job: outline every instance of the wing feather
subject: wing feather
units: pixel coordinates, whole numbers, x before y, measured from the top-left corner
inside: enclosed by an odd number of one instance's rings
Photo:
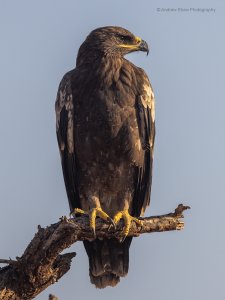
[[[56,117],[56,128],[58,144],[60,152],[64,179],[68,198],[71,211],[76,207],[80,207],[80,203],[78,189],[78,177],[77,175],[78,171],[75,150],[74,122],[74,101],[71,86],[71,71],[65,75],[60,83],[58,91],[55,105]]]
[[[150,198],[152,179],[153,155],[154,148],[155,128],[155,109],[154,96],[152,88],[147,76],[143,72],[143,87],[142,91],[136,99],[136,112],[139,132],[142,148],[144,151],[144,157],[142,166],[137,166],[136,173],[136,183],[134,201],[133,205],[134,209],[134,215],[139,216],[143,214],[146,208],[150,203]]]

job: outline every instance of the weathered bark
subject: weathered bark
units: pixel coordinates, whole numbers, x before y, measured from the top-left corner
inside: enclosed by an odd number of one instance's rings
[[[0,263],[7,263],[8,265],[0,269],[0,300],[17,300],[21,299],[25,300],[32,299],[49,286],[61,278],[70,268],[72,259],[77,254],[73,252],[61,255],[60,254],[63,250],[69,247],[77,241],[88,240],[94,240],[93,234],[89,227],[88,218],[84,216],[70,219],[62,217],[59,222],[51,225],[45,228],[38,227],[38,231],[26,249],[23,255],[15,260],[0,260]],[[182,230],[185,224],[181,220],[183,211],[190,207],[180,204],[176,209],[174,213],[158,216],[143,218],[143,226],[138,226],[133,222],[128,236],[136,237],[143,233],[159,232],[173,230]],[[115,237],[120,239],[123,228],[123,221],[119,223],[116,229],[97,218],[96,225],[96,234],[98,239]]]

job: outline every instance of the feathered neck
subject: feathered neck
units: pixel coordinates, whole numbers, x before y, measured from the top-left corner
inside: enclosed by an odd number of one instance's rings
[[[114,83],[118,81],[120,75],[120,71],[124,60],[124,58],[117,55],[117,56],[111,53],[99,53],[97,52],[87,53],[88,48],[84,53],[80,48],[77,58],[76,67],[84,73],[85,72],[90,73],[85,75],[97,78],[100,84],[109,87]]]

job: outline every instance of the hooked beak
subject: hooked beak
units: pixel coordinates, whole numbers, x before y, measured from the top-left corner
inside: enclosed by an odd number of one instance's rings
[[[140,51],[147,52],[147,56],[149,54],[149,50],[147,42],[143,40],[141,40],[141,43],[139,45],[139,49],[138,50]]]
[[[137,43],[133,44],[120,44],[119,47],[128,49],[130,51],[127,53],[135,51],[140,51],[147,52],[147,56],[149,52],[148,44],[143,40],[139,37],[135,37],[135,42]]]

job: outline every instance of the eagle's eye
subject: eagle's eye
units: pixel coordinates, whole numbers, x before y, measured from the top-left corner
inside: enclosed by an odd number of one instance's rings
[[[131,43],[132,41],[132,37],[128,35],[120,35],[117,37],[121,38],[119,39],[125,43]]]

